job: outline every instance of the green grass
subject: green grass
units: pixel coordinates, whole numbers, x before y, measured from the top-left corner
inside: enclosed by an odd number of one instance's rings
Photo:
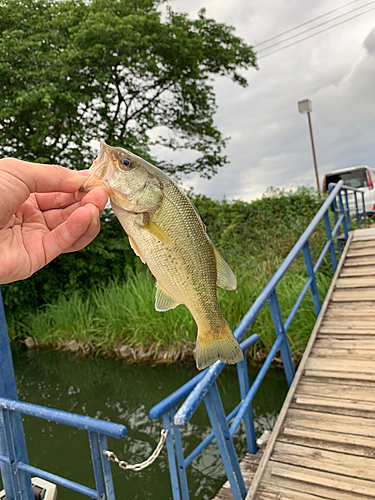
[[[98,287],[85,294],[77,291],[68,299],[62,295],[55,304],[48,304],[34,314],[28,314],[22,325],[23,335],[33,336],[41,345],[53,347],[64,345],[72,339],[76,339],[82,349],[105,354],[112,354],[122,345],[143,349],[144,357],[153,359],[158,353],[165,352],[173,353],[179,350],[181,354],[185,351],[191,354],[194,346],[197,328],[189,310],[183,305],[161,314],[154,309],[155,285],[155,278],[145,269],[135,274],[129,273],[128,279],[121,283],[113,282],[104,287]],[[238,287],[235,292],[219,290],[219,299],[222,310],[232,328],[236,326],[258,295],[261,289],[269,280],[269,272],[266,265],[260,265],[258,270],[252,269],[239,277]],[[308,291],[292,324],[288,335],[293,357],[299,358],[309,337],[315,318],[310,292]],[[286,275],[277,288],[280,305],[286,319],[306,281],[306,276],[297,271]],[[250,355],[255,358],[261,353],[267,353],[276,338],[269,309],[267,304],[250,329],[248,334],[257,333],[261,339]],[[328,276],[322,275],[318,278],[318,287],[323,298],[331,280]],[[9,321],[9,331],[11,338],[16,336],[15,322]]]

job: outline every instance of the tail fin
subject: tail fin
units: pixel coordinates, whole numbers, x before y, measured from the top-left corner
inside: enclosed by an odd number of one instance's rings
[[[235,364],[243,360],[243,353],[238,342],[234,336],[228,324],[226,322],[222,332],[213,334],[198,332],[196,344],[196,364],[198,369],[201,370],[209,366],[218,360],[230,364]]]

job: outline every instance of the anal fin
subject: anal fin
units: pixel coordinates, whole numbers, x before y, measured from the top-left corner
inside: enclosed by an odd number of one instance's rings
[[[157,288],[155,300],[155,309],[160,312],[163,312],[175,308],[181,303],[178,301],[158,283],[156,283]]]

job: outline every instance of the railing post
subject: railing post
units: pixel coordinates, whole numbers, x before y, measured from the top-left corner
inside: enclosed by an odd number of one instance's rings
[[[1,463],[0,467],[7,500],[34,500],[34,496],[32,490],[30,473],[17,469],[18,460],[28,465],[27,452],[21,417],[19,413],[13,413],[3,411],[0,420],[0,454],[7,456],[9,458],[11,453],[15,455],[12,458],[13,464],[9,465]],[[14,371],[6,324],[4,308],[0,289],[0,397],[18,400]]]
[[[255,432],[252,405],[250,405],[248,410],[244,415],[244,422],[246,437],[247,447],[248,453],[255,454],[257,451],[256,436]],[[246,354],[245,353],[244,358],[241,362],[236,365],[237,369],[241,401],[242,403],[250,389],[249,377],[248,374]]]
[[[307,240],[302,249],[306,267],[307,275],[311,280],[310,288],[311,290],[313,301],[316,316],[318,317],[321,308],[321,304],[318,290],[316,282],[315,275],[312,262],[311,254],[308,241]]]
[[[105,498],[108,500],[115,500],[115,495],[110,462],[108,457],[104,453],[104,451],[108,450],[108,447],[106,435],[98,433],[99,452],[101,460],[106,496]]]
[[[288,385],[290,386],[293,380],[295,373],[295,371],[292,360],[288,343],[287,337],[285,332],[283,320],[277,296],[275,289],[270,296],[268,301],[275,330],[277,336],[281,336],[282,340],[280,347],[280,352],[282,357],[284,369]]]
[[[357,192],[355,191],[353,192],[355,204],[356,217],[356,221],[358,228],[361,225],[359,213],[358,202],[357,196]]]
[[[331,241],[329,248],[331,261],[333,272],[334,273],[335,273],[337,266],[337,260],[335,250],[334,243],[332,239],[332,233],[330,224],[328,210],[324,215],[324,219],[325,227],[327,238],[328,241],[332,240]]]
[[[98,436],[96,432],[92,431],[88,431],[91,455],[92,459],[93,469],[96,487],[98,494],[100,499],[105,499],[105,491],[101,464],[101,460],[98,442]]]
[[[166,440],[167,453],[171,483],[172,493],[173,500],[181,500],[180,490],[177,469],[175,457],[175,453],[173,441],[171,421],[170,413],[168,412],[163,414],[163,426],[168,432]]]
[[[182,500],[189,500],[188,482],[187,481],[185,462],[183,451],[180,429],[174,424],[174,417],[177,411],[175,406],[170,410],[174,441],[175,447],[178,473],[179,477],[180,485],[181,496]]]
[[[338,196],[339,200],[340,212],[343,216],[343,220],[342,221],[345,240],[346,242],[348,239],[348,231],[346,221],[346,216],[342,198],[342,194],[341,191],[339,191]]]
[[[207,411],[218,446],[228,480],[230,484],[233,497],[234,500],[243,500],[247,493],[235,450],[226,419],[225,414],[215,380],[208,393],[204,398]]]
[[[350,212],[348,196],[348,191],[346,190],[344,191],[346,207],[345,211],[347,215],[347,222],[348,230],[351,231],[352,229],[351,223]]]
[[[366,208],[365,203],[364,192],[362,192],[362,200],[363,214],[363,218],[365,224],[366,221]]]

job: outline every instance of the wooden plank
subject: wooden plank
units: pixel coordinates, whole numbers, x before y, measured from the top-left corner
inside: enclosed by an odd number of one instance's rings
[[[303,493],[298,491],[292,490],[286,488],[276,487],[272,485],[266,484],[260,487],[258,492],[256,496],[256,500],[326,500],[326,498],[307,493]]]
[[[360,349],[367,350],[375,350],[375,337],[368,336],[359,340],[355,340],[349,339],[348,340],[332,337],[330,340],[326,337],[318,337],[315,342],[313,349],[320,348],[345,349],[351,349],[356,350]]]
[[[290,464],[331,473],[340,474],[366,480],[375,481],[375,459],[366,457],[360,457],[348,454],[333,452],[325,450],[318,450],[304,446],[295,445],[287,443],[282,443],[277,441],[274,448],[272,459],[278,462]]]
[[[329,385],[329,384],[348,385],[362,388],[363,387],[369,388],[371,390],[375,390],[375,382],[367,379],[363,380],[359,378],[347,378],[342,377],[342,372],[341,377],[337,378],[338,377],[332,377],[332,372],[325,372],[322,376],[318,377],[314,376],[306,376],[306,373],[301,379],[301,381],[307,381],[311,384],[316,384],[323,383]],[[375,374],[370,374],[374,376]]]
[[[290,408],[287,416],[285,420],[285,425],[289,427],[296,425],[307,428],[312,429],[335,432],[338,432],[360,436],[375,438],[375,419],[337,414],[326,413],[317,411],[309,411],[302,409]]]
[[[297,405],[301,406],[316,406],[320,407],[341,409],[356,410],[362,412],[371,412],[375,414],[375,402],[369,402],[355,401],[347,399],[334,398],[319,396],[306,395],[300,394],[296,394],[295,401]]]
[[[327,308],[327,313],[331,311],[332,310],[334,311],[342,309],[344,311],[351,311],[351,314],[355,314],[358,310],[358,304],[354,303],[341,303],[343,304],[335,303],[330,303],[328,309]],[[373,313],[375,308],[375,301],[364,301],[362,302],[361,303],[361,311],[363,310],[362,309],[369,313]]]
[[[359,249],[373,247],[375,248],[375,236],[374,239],[366,241],[358,241],[352,240],[350,247],[352,249]]]
[[[350,233],[351,237],[350,241],[356,242],[359,241],[364,241],[368,240],[373,239],[375,238],[375,228],[364,228],[362,229],[357,229],[353,231]]]
[[[298,395],[306,395],[316,397],[321,397],[338,399],[353,400],[356,402],[371,402],[375,403],[375,391],[373,387],[369,387],[365,388],[348,384],[327,383],[323,380],[314,382],[305,379],[300,381],[298,388]]]
[[[353,361],[351,362],[346,359],[339,359],[329,360],[325,358],[320,358],[310,357],[307,361],[305,365],[305,369],[310,370],[319,370],[327,372],[333,371],[337,372],[338,371],[350,371],[356,373],[368,373],[372,374],[375,373],[375,362],[369,361],[364,361],[360,363]]]
[[[307,429],[295,427],[285,427],[279,436],[278,441],[299,445],[308,445],[309,447],[353,454],[351,455],[363,456],[373,458],[375,454],[375,438],[361,437],[350,434],[344,434],[340,432],[334,432],[322,431],[314,429]]]
[[[375,334],[375,330],[371,328],[363,329],[345,328],[345,326],[341,326],[343,327],[321,327],[320,331],[320,335],[327,335],[334,336],[339,335],[344,336],[345,334],[350,336],[351,335],[355,336],[356,335],[366,335],[366,334],[373,337]]]
[[[341,289],[335,290],[332,294],[331,300],[334,302],[350,302],[375,301],[375,290],[370,289],[366,289],[356,290],[349,290]]]
[[[362,256],[364,257],[353,257],[345,261],[345,268],[352,266],[354,267],[358,266],[369,265],[374,265],[375,263],[375,257],[371,256],[370,257],[366,256]]]
[[[375,345],[373,350],[363,348],[363,347],[355,349],[343,349],[335,348],[331,349],[327,347],[315,347],[312,351],[312,356],[317,357],[340,358],[344,359],[344,358],[360,360],[375,360]]]
[[[319,370],[305,370],[305,375],[309,377],[322,377],[327,378],[327,376],[331,378],[346,379],[350,380],[367,381],[375,381],[375,374],[363,373],[365,374],[359,373],[350,372],[336,371],[330,371],[328,376],[327,372],[323,372]]]
[[[344,327],[348,329],[359,330],[363,329],[367,330],[372,329],[375,331],[375,323],[370,319],[369,321],[367,318],[350,320],[349,318],[324,318],[321,328],[327,327],[336,328],[342,328]]]
[[[335,500],[350,500],[354,499],[358,500],[358,495],[362,498],[374,498],[374,483],[371,481],[318,471],[297,466],[272,461],[265,475],[265,483],[290,489],[319,495],[325,498]]]
[[[356,276],[354,277],[341,277],[337,281],[336,285],[336,289],[347,288],[354,288],[375,287],[375,277],[363,276]]]
[[[347,256],[348,259],[355,257],[371,256],[375,256],[375,247],[373,244],[373,246],[361,248],[350,248],[348,253]]]
[[[340,277],[362,276],[375,276],[375,265],[365,265],[361,266],[355,266],[349,267],[343,266],[345,267],[341,270]]]

